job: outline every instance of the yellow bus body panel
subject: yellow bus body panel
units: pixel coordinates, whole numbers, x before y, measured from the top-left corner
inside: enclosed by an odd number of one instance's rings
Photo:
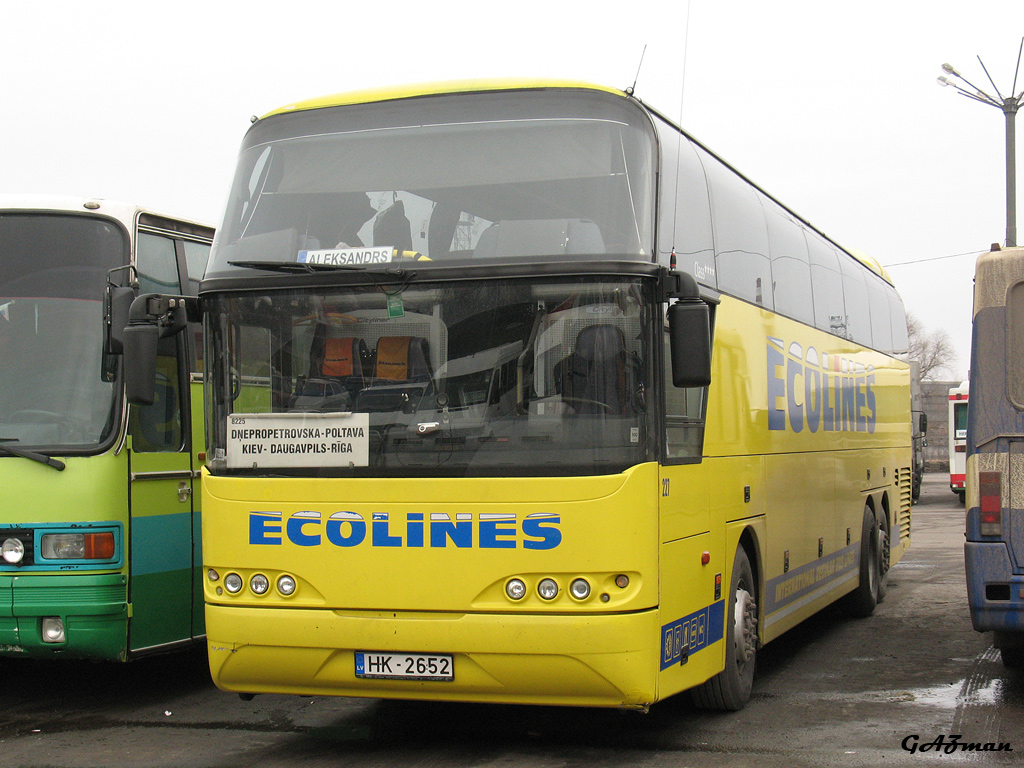
[[[644,706],[655,700],[659,646],[657,464],[643,464],[620,474],[596,477],[452,479],[249,479],[206,476],[203,483],[204,502],[218,512],[204,517],[204,564],[221,578],[205,580],[208,642],[214,679],[220,687],[241,692],[271,691],[619,706]],[[356,650],[454,654],[456,681],[449,683],[355,679],[353,654]],[[357,545],[338,547],[322,534],[317,545],[296,546],[289,536],[289,520],[306,520],[291,529],[314,538],[334,512],[356,513],[367,521],[366,538]],[[551,549],[527,549],[521,521],[534,512],[554,513],[558,518],[559,544]],[[239,574],[246,584],[258,572],[274,585],[281,574],[293,575],[299,585],[292,597],[282,597],[273,586],[261,597],[246,589],[234,597],[222,588],[227,573]],[[436,516],[455,521],[462,515],[474,526],[472,546],[454,546],[451,538],[435,537],[430,524]],[[520,522],[520,530],[485,542],[485,515],[502,515]],[[588,600],[577,600],[566,593],[571,580],[585,577],[594,588]],[[506,597],[505,584],[513,577],[524,580],[528,594],[517,602]],[[550,602],[536,594],[539,580],[553,577],[561,589]],[[267,527],[261,514],[281,513],[280,528]],[[281,542],[250,545],[254,518],[259,539]],[[422,544],[417,533],[416,514],[425,518]],[[294,514],[321,511],[320,522]],[[625,588],[615,585],[620,574],[629,578]]]
[[[865,505],[888,515],[890,536],[890,564],[896,564],[910,543],[910,480],[911,454],[909,366],[902,361],[730,297],[723,297],[716,316],[714,363],[702,464],[708,476],[710,531],[725,525],[763,531],[751,537],[763,611],[759,628],[762,642],[771,640],[857,586],[861,529]],[[722,572],[731,567],[737,537],[730,538],[721,554]],[[696,466],[664,467],[687,486]],[[663,596],[672,590],[671,580],[663,584]],[[831,410],[831,425],[826,427],[826,412]]]
[[[365,696],[389,698],[600,706],[645,706],[655,699],[655,655],[650,645],[657,640],[657,611],[651,610],[628,614],[583,616],[402,612],[358,612],[303,609],[285,611],[210,605],[207,609],[207,630],[211,670],[217,686],[230,691]],[[445,653],[454,655],[454,681],[366,680],[355,678],[355,650]],[[235,639],[231,644],[217,640],[227,635]]]

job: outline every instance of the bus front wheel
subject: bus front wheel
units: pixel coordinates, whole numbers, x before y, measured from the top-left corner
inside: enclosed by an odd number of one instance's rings
[[[994,644],[1000,651],[1003,664],[1008,669],[1024,668],[1024,634],[997,631],[994,634]]]
[[[731,711],[741,710],[750,698],[756,663],[757,640],[757,591],[750,562],[744,549],[741,545],[737,550],[732,570],[730,596],[726,621],[726,656],[724,669],[702,685],[692,690],[691,697],[694,703],[701,708]]]

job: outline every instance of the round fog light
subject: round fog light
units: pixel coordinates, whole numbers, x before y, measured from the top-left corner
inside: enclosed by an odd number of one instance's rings
[[[557,584],[552,578],[546,578],[541,580],[538,586],[538,592],[541,597],[546,600],[551,600],[557,596],[559,589]]]
[[[570,586],[570,592],[573,597],[579,600],[585,600],[590,594],[591,588],[589,584],[585,579],[580,578],[573,581]]]
[[[8,538],[3,543],[1,550],[4,561],[10,564],[17,564],[21,562],[24,556],[25,550],[23,542],[19,539],[15,538]]]
[[[294,578],[288,575],[281,575],[277,581],[277,588],[280,593],[285,596],[290,596],[295,592],[296,584]]]
[[[237,573],[230,573],[225,577],[224,584],[227,591],[232,594],[237,594],[242,589],[243,583],[242,579]]]
[[[505,590],[508,597],[513,600],[519,600],[523,598],[526,592],[526,587],[524,582],[519,579],[511,579],[506,585]]]
[[[266,593],[269,588],[269,582],[266,576],[262,574],[255,574],[250,581],[250,588],[252,592],[258,595],[262,595]]]

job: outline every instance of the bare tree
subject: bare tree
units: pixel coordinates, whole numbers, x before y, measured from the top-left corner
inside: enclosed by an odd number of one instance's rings
[[[907,313],[907,325],[909,340],[909,359],[919,362],[921,379],[926,380],[936,379],[941,373],[953,374],[957,356],[952,342],[947,332],[941,329],[927,330],[915,316]]]

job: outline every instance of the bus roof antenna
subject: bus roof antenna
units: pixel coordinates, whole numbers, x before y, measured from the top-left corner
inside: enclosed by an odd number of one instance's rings
[[[630,87],[626,89],[626,93],[631,96],[634,94],[636,86],[638,80],[644,57],[646,52],[647,44],[645,44],[643,49],[641,55],[637,70],[633,83]]]

